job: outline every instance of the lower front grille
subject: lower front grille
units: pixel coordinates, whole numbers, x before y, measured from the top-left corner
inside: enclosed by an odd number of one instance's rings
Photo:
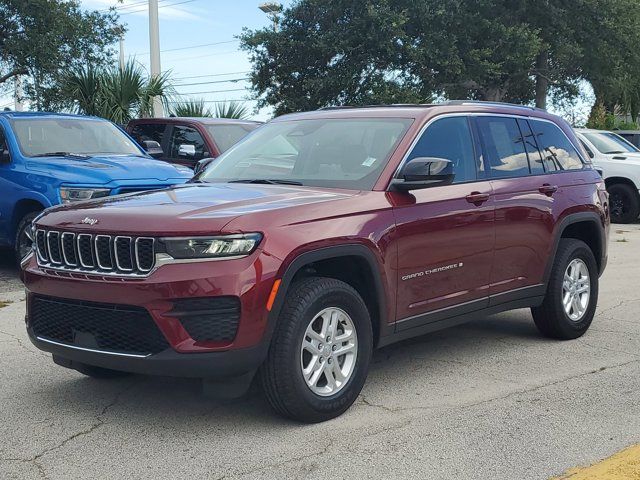
[[[28,320],[35,336],[76,347],[118,353],[141,355],[155,354],[169,348],[169,344],[147,311],[140,307],[77,301],[39,296],[35,296],[31,301]]]
[[[191,338],[197,341],[224,342],[230,342],[236,337],[240,315],[240,302],[238,297],[230,296],[222,296],[219,297],[184,299],[175,300],[173,309],[167,314],[178,319]]]

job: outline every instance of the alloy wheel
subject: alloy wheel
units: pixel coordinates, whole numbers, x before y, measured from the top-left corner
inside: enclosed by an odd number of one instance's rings
[[[581,258],[575,258],[570,262],[565,271],[562,287],[562,299],[564,310],[570,320],[577,322],[581,320],[585,314],[589,305],[591,289],[588,266]]]
[[[314,393],[320,396],[330,396],[340,391],[348,382],[354,371],[358,352],[357,335],[353,320],[342,308],[330,307],[323,310],[316,315],[307,326],[302,343],[300,355],[300,363],[304,380],[309,389]]]

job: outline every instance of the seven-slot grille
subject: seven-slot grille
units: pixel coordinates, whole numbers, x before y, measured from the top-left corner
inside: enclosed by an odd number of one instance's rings
[[[38,229],[36,233],[36,246],[38,261],[41,266],[66,270],[80,271],[89,273],[143,276],[148,274],[153,268],[155,264],[155,239],[148,237],[140,237],[120,236],[66,232]]]

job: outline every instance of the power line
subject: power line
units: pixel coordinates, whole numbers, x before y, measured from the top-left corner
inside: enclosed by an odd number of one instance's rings
[[[182,96],[192,95],[209,94],[222,93],[233,92],[246,91],[246,88],[240,88],[236,89],[229,89],[219,90],[203,91],[193,92],[177,93],[177,95]]]
[[[175,80],[179,80],[194,79],[201,78],[216,77],[232,75],[241,75],[250,73],[250,71],[244,71],[240,72],[231,72],[215,74],[209,74],[190,76],[179,77],[174,79]]]
[[[239,40],[235,39],[233,40],[223,41],[211,43],[188,46],[176,48],[169,49],[165,49],[161,50],[161,53],[180,51],[210,46],[214,46],[219,45],[239,42]],[[130,56],[141,55],[145,55],[151,53],[147,51],[148,52],[135,52],[128,55]]]
[[[236,102],[256,102],[259,100],[255,99],[228,99],[224,100],[202,100],[202,103],[217,103]],[[170,101],[166,103],[173,104],[180,104],[184,102],[182,101]]]
[[[249,79],[249,77],[241,77],[243,78],[238,78],[225,80],[209,81],[204,82],[182,83],[174,84],[172,85],[176,87],[185,86],[207,85],[211,84],[230,83],[232,83],[240,82],[241,81],[245,81]]]
[[[157,8],[163,8],[175,6],[194,2],[199,0],[185,0],[171,4],[161,5]],[[119,14],[122,16],[146,11],[146,8],[143,8],[139,10],[129,11]]]

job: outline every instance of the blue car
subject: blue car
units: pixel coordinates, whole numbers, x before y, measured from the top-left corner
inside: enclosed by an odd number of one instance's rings
[[[126,193],[161,188],[186,182],[194,174],[189,168],[153,159],[121,129],[112,123],[100,118],[63,114],[24,112],[0,112],[0,246],[13,247],[18,261],[30,251],[32,245],[30,227],[32,221],[44,208],[63,203],[69,203]]]

